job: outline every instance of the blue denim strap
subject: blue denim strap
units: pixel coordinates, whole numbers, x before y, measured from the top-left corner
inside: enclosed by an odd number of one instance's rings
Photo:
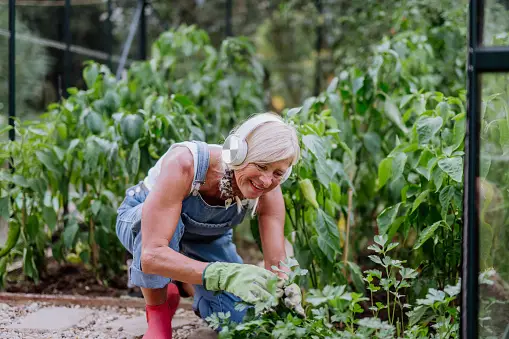
[[[193,192],[196,193],[201,185],[205,183],[206,176],[209,165],[210,156],[209,151],[208,144],[204,142],[198,141],[193,141],[197,146],[198,159],[198,163],[195,164],[196,168],[196,174],[193,183]]]

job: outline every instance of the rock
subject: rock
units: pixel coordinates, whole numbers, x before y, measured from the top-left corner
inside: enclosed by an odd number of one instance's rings
[[[216,339],[218,338],[218,334],[213,330],[212,329],[203,327],[204,328],[199,328],[192,332],[188,337],[188,339]]]

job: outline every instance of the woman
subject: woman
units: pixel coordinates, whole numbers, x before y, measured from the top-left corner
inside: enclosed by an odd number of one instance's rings
[[[284,202],[280,185],[290,174],[291,168],[298,160],[300,153],[296,131],[273,113],[257,114],[245,122],[227,138],[222,147],[201,142],[185,142],[173,145],[148,173],[147,177],[137,185],[127,190],[125,199],[119,208],[116,228],[119,239],[133,257],[130,273],[131,283],[141,288],[146,304],[148,328],[144,338],[171,338],[171,319],[179,303],[179,293],[194,295],[193,308],[203,319],[216,312],[230,312],[232,321],[240,322],[246,312],[235,311],[235,303],[241,300],[251,303],[266,299],[269,295],[267,281],[276,275],[269,269],[286,258],[283,233],[285,216]],[[266,268],[243,264],[232,241],[232,227],[241,223],[248,211],[257,212]]]

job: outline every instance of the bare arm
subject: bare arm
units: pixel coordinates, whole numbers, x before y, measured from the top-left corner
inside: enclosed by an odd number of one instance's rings
[[[284,201],[280,187],[278,186],[271,191],[261,196],[259,201],[258,214],[259,227],[263,251],[264,253],[265,268],[271,270],[271,266],[274,265],[279,267],[279,261],[286,259],[284,236],[285,210]]]
[[[208,263],[193,260],[171,249],[168,245],[175,232],[181,214],[182,202],[189,193],[194,176],[193,157],[187,148],[179,147],[170,152],[163,161],[162,167],[155,186],[151,191],[144,203],[141,222],[142,244],[141,265],[144,273],[160,275],[183,282],[194,284],[202,284],[202,274]]]

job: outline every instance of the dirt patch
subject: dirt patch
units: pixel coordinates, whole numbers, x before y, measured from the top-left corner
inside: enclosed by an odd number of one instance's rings
[[[24,277],[21,271],[12,272],[8,277],[5,292],[22,293],[53,294],[80,295],[87,296],[100,296],[117,297],[129,295],[132,296],[137,296],[140,292],[138,288],[127,288],[127,271],[105,282],[97,279],[92,271],[81,265],[75,265],[69,264],[59,265],[55,260],[50,260],[48,264],[47,272],[42,276],[41,281],[37,284]]]
[[[96,279],[94,272],[88,269],[83,264],[60,264],[50,257],[47,267],[47,272],[42,275],[40,281],[37,285],[24,276],[21,269],[12,272],[8,275],[6,285],[4,291],[9,292],[18,293],[56,294],[75,295],[79,295],[92,297],[96,296],[119,297],[123,296],[142,297],[141,291],[138,287],[128,288],[127,283],[127,271],[124,271],[111,279],[104,281]],[[238,252],[243,259],[245,264],[258,264],[263,257],[255,243],[242,242],[236,245]]]

